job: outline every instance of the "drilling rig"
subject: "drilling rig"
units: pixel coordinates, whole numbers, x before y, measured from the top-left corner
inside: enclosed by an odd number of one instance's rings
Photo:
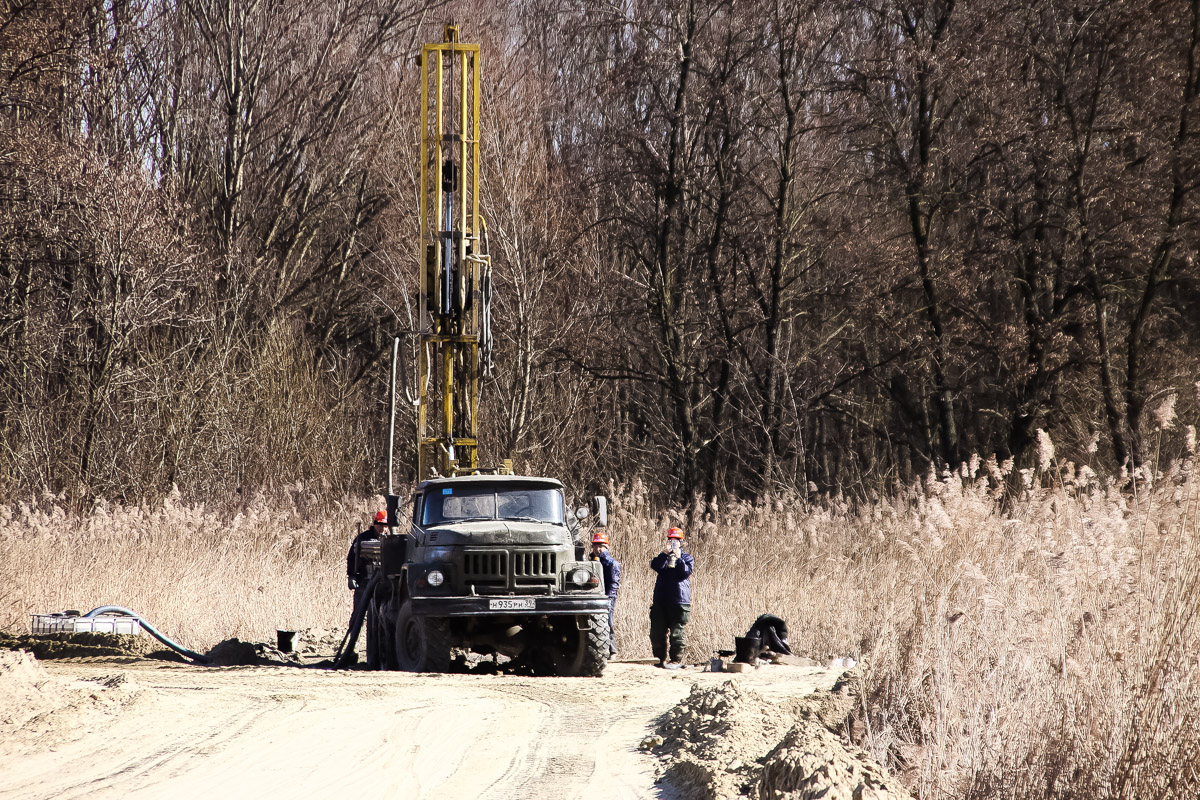
[[[447,24],[443,42],[423,45],[421,57],[421,125],[419,214],[421,271],[416,453],[418,484],[409,508],[393,491],[389,445],[388,534],[355,546],[370,576],[350,624],[366,626],[368,667],[432,672],[449,670],[455,652],[503,657],[536,674],[599,676],[611,652],[610,608],[599,563],[586,560],[579,535],[586,521],[596,528],[607,525],[607,499],[595,496],[588,506],[569,513],[562,483],[552,478],[514,475],[509,459],[490,469],[479,465],[478,420],[482,379],[492,376],[491,269],[485,224],[480,209],[481,78],[479,45],[460,42],[458,26]],[[394,439],[395,400],[393,366],[392,434]]]
[[[433,473],[448,477],[478,471],[478,416],[481,376],[492,376],[491,299],[491,267],[484,222],[480,212],[480,45],[459,42],[457,25],[446,25],[444,43],[424,45],[421,58],[421,119],[419,215],[422,269],[419,300],[420,330],[417,476],[420,480]]]

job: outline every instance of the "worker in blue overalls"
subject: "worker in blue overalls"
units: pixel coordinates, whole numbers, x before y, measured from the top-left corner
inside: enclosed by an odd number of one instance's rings
[[[589,559],[593,561],[599,561],[602,567],[604,587],[609,600],[609,654],[610,658],[616,654],[615,639],[615,634],[613,626],[613,618],[620,580],[620,564],[609,552],[609,537],[605,531],[596,531],[592,537],[592,549]]]

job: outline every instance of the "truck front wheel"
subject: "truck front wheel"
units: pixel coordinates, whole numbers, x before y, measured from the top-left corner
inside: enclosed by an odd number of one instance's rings
[[[608,619],[606,614],[587,616],[588,625],[585,630],[580,630],[574,619],[563,620],[559,623],[562,627],[556,631],[560,642],[555,654],[555,670],[560,676],[573,677],[597,677],[601,675],[607,663],[609,648]]]
[[[395,638],[396,662],[400,669],[415,672],[446,672],[450,666],[451,640],[448,624],[443,619],[413,615],[411,601],[405,600],[399,611],[396,621]]]

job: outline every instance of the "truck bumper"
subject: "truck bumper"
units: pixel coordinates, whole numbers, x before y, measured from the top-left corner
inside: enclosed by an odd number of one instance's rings
[[[453,617],[458,616],[516,616],[539,615],[582,615],[607,614],[609,610],[609,599],[605,596],[574,597],[558,595],[554,596],[517,597],[505,596],[411,597],[412,613],[417,616]],[[494,608],[495,601],[531,600],[535,603],[533,608]]]

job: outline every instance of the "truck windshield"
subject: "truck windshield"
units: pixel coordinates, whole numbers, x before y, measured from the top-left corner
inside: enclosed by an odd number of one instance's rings
[[[489,487],[454,487],[435,488],[427,493],[423,505],[423,525],[436,525],[451,522],[498,520],[541,522],[563,524],[563,501],[560,491],[551,488]]]

